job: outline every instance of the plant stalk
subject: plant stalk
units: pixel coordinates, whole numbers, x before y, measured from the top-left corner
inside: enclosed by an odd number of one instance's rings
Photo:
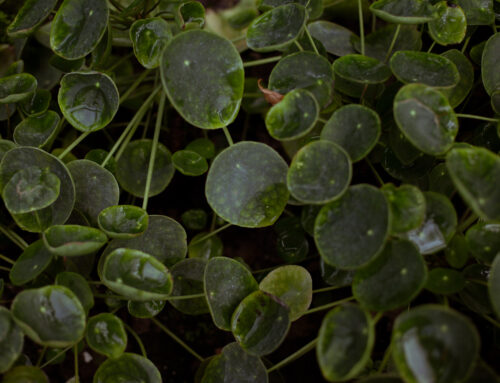
[[[234,145],[234,143],[231,136],[229,131],[227,127],[225,126],[222,128],[223,130],[229,145],[230,146]]]
[[[393,36],[393,38],[390,45],[385,58],[384,62],[387,62],[391,54],[397,40],[401,28],[401,24],[397,24],[397,26]]]
[[[304,355],[315,347],[318,341],[318,338],[316,338],[289,356],[267,370],[268,374],[269,373],[283,367]]]
[[[267,58],[251,61],[245,62],[243,63],[243,67],[249,67],[267,64],[270,63],[279,61],[282,57],[283,56],[275,56]]]
[[[189,245],[191,246],[197,244],[206,240],[207,239],[220,232],[233,225],[229,223],[219,228],[196,240]]]
[[[362,0],[358,0],[358,12],[359,24],[360,34],[361,54],[365,56],[365,47],[364,28],[363,12],[362,7]]]
[[[92,132],[90,131],[88,131],[83,133],[68,146],[57,158],[61,160],[68,154],[82,141]]]
[[[307,315],[313,313],[328,309],[347,302],[352,300],[355,298],[352,296],[347,298],[346,298],[327,304],[310,309],[303,313],[305,314],[302,315]]]
[[[479,120],[491,122],[500,122],[500,119],[498,118],[492,118],[474,115],[468,114],[456,113],[456,116],[460,118],[476,119]]]
[[[141,351],[141,353],[146,359],[147,357],[147,353],[143,343],[138,334],[127,324],[123,322],[124,326],[129,333],[133,336]]]

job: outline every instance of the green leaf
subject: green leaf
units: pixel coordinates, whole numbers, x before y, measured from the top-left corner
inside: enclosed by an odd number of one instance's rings
[[[181,220],[183,224],[187,229],[194,230],[202,230],[206,227],[207,221],[207,213],[202,209],[190,209],[186,211],[181,215]]]
[[[496,90],[500,88],[500,74],[498,70],[498,63],[500,59],[500,33],[496,33],[490,37],[487,41],[482,54],[481,63],[481,69],[482,79],[484,86],[486,90],[490,95]]]
[[[72,291],[76,295],[80,301],[87,315],[89,311],[94,305],[94,300],[93,293],[88,283],[83,276],[78,273],[74,272],[65,271],[60,273],[56,275],[55,281],[56,285],[60,285],[66,287]]]
[[[355,271],[353,270],[342,270],[329,265],[324,262],[323,258],[320,258],[320,268],[322,280],[327,284],[331,286],[341,287],[351,285],[352,283]]]
[[[114,206],[111,206],[103,210],[99,213],[98,220],[99,227],[109,236],[113,238],[128,238],[140,235],[146,230],[148,226],[149,216],[145,210],[136,206],[130,205],[118,205]]]
[[[312,300],[312,287],[313,283],[310,273],[304,268],[297,265],[286,265],[275,269],[265,276],[259,285],[259,289],[276,297],[288,306],[290,320],[294,321],[300,318],[309,307]]]
[[[137,318],[151,318],[159,314],[163,309],[167,301],[161,300],[152,300],[150,301],[128,301],[127,308],[129,313],[133,316]]]
[[[375,340],[375,334],[374,323],[367,311],[360,309],[357,305],[351,304],[347,304],[342,306],[332,309],[324,318],[320,327],[316,349],[317,357],[320,368],[323,375],[328,381],[341,381],[348,380],[356,376],[363,370],[369,359]]]
[[[154,300],[164,300],[171,294],[173,282],[172,276],[167,267],[150,255],[137,250],[119,248],[110,253],[106,258],[103,266],[102,275],[102,281],[108,288],[133,300],[143,301]]]
[[[434,5],[438,17],[428,22],[429,32],[433,40],[441,45],[459,44],[464,39],[467,27],[467,22],[465,14],[463,10],[455,5],[451,6],[448,5],[447,1],[441,1]]]
[[[432,254],[444,249],[453,236],[457,225],[457,215],[454,207],[450,200],[445,196],[441,194],[433,192],[424,192],[425,199],[426,213],[424,221],[419,228],[407,232],[405,236],[419,248],[421,254]]]
[[[64,116],[73,127],[83,132],[89,132],[99,130],[103,128],[109,124],[117,112],[119,104],[119,96],[117,88],[113,81],[108,75],[97,72],[73,72],[65,75],[61,81],[61,86],[58,95],[58,102]]]
[[[231,42],[217,35],[202,30],[192,30],[176,35],[168,44],[161,59],[161,71],[162,83],[171,103],[186,121],[195,126],[205,129],[215,129],[224,127],[230,124],[237,116],[243,95],[244,79],[243,64],[239,55]],[[211,58],[207,62],[207,57]],[[191,80],[186,82],[186,78]]]
[[[393,355],[396,366],[400,374],[406,382],[413,383],[413,382],[432,381],[437,383],[460,382],[470,373],[478,356],[479,346],[479,337],[475,328],[468,318],[451,309],[436,305],[424,305],[413,309],[398,316],[394,324],[392,339]]]
[[[266,116],[265,122],[267,130],[272,137],[278,140],[285,141],[296,139],[302,137],[310,132],[314,127],[317,121],[319,114],[319,106],[314,96],[308,91],[304,89],[294,89],[287,93],[280,102],[272,106]]]
[[[307,8],[308,14],[308,19],[312,20],[316,19],[322,15],[323,9],[323,0],[310,0],[312,1],[304,0],[293,1],[291,0],[257,0],[258,9],[262,11],[266,11],[275,7],[281,6],[285,4],[294,3],[299,4]]]
[[[474,82],[474,69],[471,63],[463,53],[456,49],[452,49],[440,54],[453,62],[456,66],[460,75],[460,79],[457,85],[451,88],[443,89],[441,91],[448,99],[451,106],[454,108],[463,102],[472,89]]]
[[[397,51],[391,58],[389,63],[392,71],[398,80],[406,84],[411,83],[419,83],[438,88],[451,88],[457,85],[460,79],[460,75],[454,63],[445,57],[437,54],[413,51]]]
[[[468,25],[489,25],[495,23],[495,15],[493,7],[493,0],[455,0],[455,3],[459,6],[464,10]]]
[[[412,301],[424,287],[427,276],[427,267],[416,246],[407,240],[393,240],[388,242],[380,255],[368,264],[356,271],[352,285],[353,295],[366,308],[373,311],[389,311],[406,305]]]
[[[446,158],[446,165],[455,186],[466,203],[477,215],[486,220],[500,220],[500,190],[494,181],[500,177],[500,159],[498,156],[486,149],[477,147],[471,147],[469,148],[456,148],[449,152]]]
[[[500,317],[500,292],[499,294],[500,288],[500,257],[498,253],[494,260],[489,274],[488,283],[488,290],[491,303],[497,317]]]
[[[118,248],[125,248],[138,250],[153,256],[168,267],[172,266],[186,257],[187,247],[186,233],[183,227],[178,222],[171,218],[160,215],[150,215],[148,224],[146,229],[141,235],[131,238],[127,238],[113,239],[104,251],[103,256]]]
[[[12,176],[3,189],[2,196],[6,207],[11,214],[21,214],[33,212],[47,207],[53,204],[57,199],[60,193],[60,179],[47,168],[43,169],[35,166],[31,166],[18,171]]]
[[[426,213],[425,197],[418,187],[412,185],[404,184],[398,187],[394,186],[392,183],[388,183],[383,185],[382,189],[389,203],[391,216],[390,229],[391,234],[401,234],[420,227],[424,221]]]
[[[73,292],[66,287],[53,285],[40,288],[25,290],[17,294],[12,304],[11,310],[14,318],[25,334],[37,343],[48,347],[63,348],[76,344],[83,337],[85,328],[85,312],[79,300]]]
[[[93,226],[97,226],[98,215],[104,209],[118,204],[119,200],[119,186],[114,176],[107,170],[90,160],[78,160],[70,162],[67,166],[75,183],[76,195],[75,208],[85,216]]]
[[[466,264],[469,257],[467,243],[464,236],[460,234],[456,234],[452,239],[445,250],[445,257],[448,264],[453,267],[459,269],[463,268]]]
[[[148,359],[139,355],[129,353],[125,353],[115,359],[108,359],[100,365],[95,374],[93,379],[93,383],[109,383],[132,382],[134,381],[144,383],[162,383],[161,374],[153,363]]]
[[[141,64],[146,68],[157,68],[160,64],[161,56],[168,42],[173,37],[168,23],[163,19],[159,17],[155,17],[153,18],[141,19],[134,22],[129,31],[133,46],[135,56]]]
[[[100,0],[64,0],[57,12],[52,23],[50,31],[50,45],[53,51],[60,56],[67,59],[75,59],[83,57],[93,51],[103,36],[107,28],[109,11],[107,3]]]
[[[351,180],[352,174],[352,165],[348,154],[338,145],[329,141],[322,140],[311,142],[299,150],[294,157],[288,171],[287,180],[288,188],[292,196],[302,202],[312,204],[324,204],[339,198],[346,190]]]
[[[382,249],[389,231],[389,206],[383,192],[368,184],[360,184],[349,188],[341,198],[326,205],[320,210],[315,223],[314,238],[320,254],[326,263],[342,269],[356,269],[366,264],[377,256]]]
[[[91,349],[110,358],[114,359],[120,357],[125,351],[127,344],[127,335],[122,321],[115,315],[108,313],[102,313],[92,317],[88,320],[85,339]]]
[[[409,84],[401,88],[394,99],[394,117],[399,128],[410,142],[423,152],[432,155],[438,155],[446,153],[451,147],[458,132],[458,121],[453,109],[444,95],[437,90],[425,85],[419,84]]]
[[[3,378],[2,383],[49,383],[47,376],[40,368],[34,366],[28,365],[19,365],[10,370],[5,374]]]
[[[104,233],[97,229],[85,226],[75,225],[54,225],[47,229],[43,234],[44,245],[54,254],[61,256],[79,256],[89,254],[98,250],[107,243],[107,238]]]
[[[0,79],[0,104],[4,104],[15,103],[24,100],[31,96],[36,89],[37,85],[37,79],[30,74],[26,73],[20,73],[1,78]]]
[[[290,326],[289,309],[284,303],[274,296],[262,291],[255,291],[242,300],[237,307],[234,312],[231,319],[231,331],[242,348],[250,354],[258,356],[267,355],[276,349],[282,342],[286,336]]]
[[[311,35],[322,43],[328,53],[338,56],[342,56],[355,53],[355,51],[351,42],[353,37],[355,36],[353,32],[343,26],[328,21],[320,20],[308,24],[307,27]]]
[[[30,116],[37,116],[42,114],[48,110],[52,97],[52,96],[49,90],[45,89],[37,89],[34,93],[31,98],[28,98],[20,102],[20,106],[23,111]]]
[[[12,23],[7,28],[7,33],[10,37],[15,38],[25,37],[32,33],[44,20],[50,13],[57,3],[57,0],[29,0],[25,1]]]
[[[336,59],[333,64],[333,70],[336,76],[338,76],[345,80],[363,84],[374,84],[383,83],[391,77],[391,71],[385,64],[374,58],[357,54],[349,54]]]
[[[222,257],[215,257],[210,259],[205,269],[204,280],[204,284],[205,292],[211,315],[215,325],[220,329],[230,331],[231,329],[231,318],[239,303],[247,296],[258,289],[258,285],[251,273],[244,265],[237,261],[230,258]]]
[[[212,159],[215,155],[215,146],[212,141],[206,138],[197,138],[188,144],[185,149],[190,151],[194,151],[206,159]]]
[[[126,147],[117,163],[116,177],[122,188],[136,197],[143,198],[145,190],[151,152],[153,144],[153,140],[149,139],[141,139],[130,142]],[[161,143],[158,143],[153,172],[152,179],[148,196],[152,197],[164,191],[171,181],[175,171],[170,151]]]
[[[312,52],[298,52],[289,55],[280,60],[274,67],[269,77],[269,89],[281,94],[285,94],[294,89],[305,89],[310,91],[319,103],[320,107],[324,107],[329,103],[333,93],[333,71],[329,62],[327,59]]]
[[[11,314],[8,309],[0,305],[0,373],[4,373],[9,370],[20,355],[22,351],[24,343],[24,335],[13,319]]]
[[[480,222],[476,224],[468,229],[465,237],[468,250],[479,262],[491,265],[495,258],[500,252],[500,224]]]
[[[204,274],[207,262],[206,260],[198,258],[190,258],[181,261],[174,265],[171,270],[174,283],[171,297],[179,297],[196,294],[204,294]],[[194,315],[204,314],[209,312],[206,297],[201,298],[183,299],[171,299],[170,302],[176,309],[185,314]]]
[[[50,65],[59,70],[63,72],[68,73],[80,70],[85,63],[85,57],[73,60],[68,60],[54,54],[49,61]]]
[[[201,232],[193,237],[189,244],[188,249],[188,254],[190,258],[201,258],[207,260],[214,257],[221,257],[223,254],[223,244],[221,240],[217,235],[213,235],[209,237],[204,240],[198,241],[209,233],[205,232]]]
[[[428,0],[378,0],[370,5],[370,10],[378,17],[388,22],[399,24],[421,24],[433,20],[436,16],[436,12]]]
[[[54,139],[59,125],[60,119],[59,115],[55,112],[50,110],[40,115],[34,116],[30,116],[21,121],[16,127],[13,136],[14,142],[19,145],[24,146],[44,147],[46,145]]]
[[[192,29],[203,28],[205,21],[205,8],[200,2],[196,1],[187,1],[180,4],[175,15],[176,20],[179,25],[181,29],[186,30]]]
[[[243,141],[224,150],[215,158],[209,170],[205,187],[205,193],[209,204],[219,216],[234,225],[246,227],[262,227],[272,225],[282,213],[288,200],[289,195],[286,185],[286,175],[288,168],[286,163],[277,152],[267,145],[255,142]]]
[[[23,252],[16,261],[11,270],[9,276],[12,283],[17,286],[23,285],[34,279],[44,271],[48,266],[53,258],[53,254],[45,247],[43,241],[40,239],[29,245]]]
[[[465,285],[464,289],[459,292],[459,297],[462,302],[468,309],[481,315],[487,315],[492,314],[493,310],[488,292],[488,288],[487,285],[488,281],[487,277],[490,271],[489,267],[475,263],[468,266],[462,271],[463,275],[466,279]]]
[[[268,375],[265,367],[263,363],[258,357],[251,355],[244,351],[238,343],[234,342],[225,346],[220,354],[211,359],[204,372],[201,383],[230,383],[234,382],[243,383],[268,383]]]
[[[190,176],[199,176],[205,173],[208,169],[208,164],[205,158],[196,152],[188,150],[179,150],[173,154],[172,158],[172,162],[175,168],[180,172],[185,175]]]
[[[428,290],[436,294],[447,295],[458,293],[464,287],[465,283],[465,279],[461,273],[457,271],[452,269],[442,268],[438,267],[433,269],[429,272],[427,281],[425,287]]]
[[[343,106],[335,111],[324,126],[321,132],[321,140],[326,140],[331,141],[339,145],[348,153],[353,162],[361,161],[375,146],[381,134],[381,122],[377,113],[371,109],[361,105],[355,104],[351,104]]]
[[[305,7],[296,3],[288,3],[271,9],[261,15],[252,21],[248,28],[246,36],[247,44],[250,49],[259,52],[267,52],[277,50],[283,50],[292,44],[299,36],[304,28],[307,16]]]
[[[298,218],[294,216],[292,217],[287,216],[279,219],[274,226],[274,229],[277,234],[276,251],[280,258],[284,260],[287,263],[295,263],[305,259],[309,252],[309,243],[304,231]]]

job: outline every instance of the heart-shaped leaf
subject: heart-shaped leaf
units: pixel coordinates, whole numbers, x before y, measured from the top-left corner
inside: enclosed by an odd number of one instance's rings
[[[97,229],[85,226],[75,225],[54,225],[47,229],[43,234],[44,245],[53,253],[60,256],[77,256],[89,254],[98,250],[107,243],[107,238],[104,233]]]
[[[27,117],[16,126],[13,136],[14,141],[19,145],[26,146],[43,147],[53,140],[57,132],[60,120],[59,115],[55,112],[50,110],[40,115]]]
[[[128,238],[140,235],[147,229],[148,225],[149,217],[147,213],[144,209],[131,205],[118,205],[114,206],[111,206],[101,211],[98,217],[98,223],[100,228],[108,235],[113,238]]]
[[[168,24],[165,20],[159,17],[155,17],[153,18],[141,19],[134,22],[129,31],[133,46],[135,55],[139,62],[146,68],[155,68],[159,66],[161,56],[168,42],[172,37],[172,33]]]
[[[119,358],[124,352],[127,345],[127,335],[122,321],[115,315],[108,313],[102,313],[92,317],[88,320],[86,332],[86,341],[91,349],[110,358]]]

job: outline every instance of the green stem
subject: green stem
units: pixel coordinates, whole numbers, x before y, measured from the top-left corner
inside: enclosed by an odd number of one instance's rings
[[[300,43],[296,40],[294,42],[296,46],[297,46],[300,51],[304,51],[304,49]]]
[[[332,1],[331,3],[327,3],[322,7],[325,8],[335,6],[342,3],[347,0],[336,0],[338,1]]]
[[[74,372],[75,376],[74,383],[79,383],[79,373],[78,354],[78,344],[75,344],[73,352],[74,352]]]
[[[383,312],[378,312],[373,318],[374,325],[375,324],[377,324],[379,320],[383,317]]]
[[[42,369],[51,363],[58,358],[63,354],[67,352],[68,350],[72,348],[72,346],[70,346],[62,350],[50,359],[44,363],[44,364],[40,366],[40,369]]]
[[[361,53],[363,55],[365,55],[365,48],[364,29],[363,11],[362,8],[362,0],[358,0],[358,14],[360,33]]]
[[[11,269],[7,267],[1,266],[0,265],[0,270],[1,270],[5,271],[10,272]]]
[[[488,282],[484,281],[484,280],[468,278],[467,281],[482,285],[487,286],[489,286]]]
[[[328,309],[335,306],[342,304],[349,301],[353,300],[354,298],[352,295],[351,297],[345,298],[331,303],[316,307],[312,309],[307,310],[303,315],[305,315],[309,314]]]
[[[202,357],[192,349],[183,341],[172,332],[155,318],[154,317],[150,319],[162,330],[169,336],[173,339],[187,351],[201,362],[205,359]]]
[[[234,145],[234,143],[230,134],[226,126],[225,126],[222,128],[223,130],[229,145],[230,146]]]
[[[462,232],[464,231],[479,218],[478,217],[477,215],[473,213],[473,214],[466,219],[457,229],[458,232]]]
[[[157,87],[152,93],[136,113],[113,146],[109,153],[101,164],[103,168],[111,158],[129,132],[129,131],[133,129],[135,125],[137,125],[140,121],[153,101],[157,93],[162,87]]]
[[[318,338],[316,338],[289,356],[278,363],[267,370],[268,373],[270,373],[285,366],[290,363],[304,355],[308,352],[315,348],[316,345],[318,341]]]
[[[4,261],[9,263],[12,264],[16,264],[14,263],[16,262],[11,259],[1,254],[0,255],[0,259],[4,260]]]
[[[500,119],[496,118],[492,118],[480,116],[475,115],[467,114],[456,113],[456,116],[460,118],[476,119],[479,120],[491,122],[500,122]]]
[[[47,349],[47,346],[44,346],[38,358],[36,365],[36,367],[39,367],[42,361],[44,356]]]
[[[384,62],[387,62],[391,54],[397,40],[401,28],[401,24],[397,24],[397,26],[393,36],[393,38],[390,45],[385,58]]]
[[[270,63],[279,61],[282,57],[283,56],[275,56],[267,58],[252,61],[244,62],[243,65],[245,67],[249,67],[267,64]]]
[[[159,106],[155,128],[153,140],[149,162],[143,202],[142,208],[146,211],[148,202],[150,188],[154,169],[154,161],[155,161],[161,127],[162,125],[163,115],[165,107],[166,97],[165,92],[162,92],[160,97]]]
[[[316,289],[312,291],[313,294],[318,293],[326,292],[340,289],[348,286],[328,286],[330,287],[319,288],[321,289]]]
[[[389,360],[392,350],[392,343],[390,343],[385,352],[383,358],[379,367],[377,371],[377,373],[382,373]]]
[[[110,72],[117,67],[130,58],[131,58],[134,56],[134,52],[132,52],[124,56],[120,59],[115,62],[107,71]]]
[[[191,243],[190,246],[197,244],[206,240],[207,239],[220,232],[233,225],[229,223],[219,228],[196,240]]]
[[[315,53],[319,55],[319,52],[313,39],[313,38],[310,33],[307,27],[307,25],[304,29],[306,34],[307,35],[310,42],[315,52]]]
[[[492,324],[496,327],[500,328],[500,322],[499,322],[492,318],[486,315],[482,314],[481,316],[486,320]]]
[[[68,146],[58,157],[58,159],[62,160],[66,155],[70,153],[72,149],[73,149],[91,133],[91,131],[88,131],[83,133]]]
[[[193,299],[205,297],[205,294],[203,293],[198,293],[200,294],[196,294],[177,296],[169,296],[167,300],[166,298],[167,301],[176,300],[180,300]]]
[[[27,248],[29,246],[28,245],[18,234],[2,225],[0,225],[0,232],[1,232],[14,243],[18,246],[23,250]]]
[[[141,351],[141,353],[146,359],[147,357],[147,353],[144,345],[138,334],[127,324],[125,323],[123,323],[126,329],[132,336],[135,340],[139,347]]]
[[[382,186],[384,185],[384,181],[383,180],[376,169],[368,158],[369,157],[365,157],[366,162],[372,171],[380,185]]]
[[[436,41],[433,41],[427,52],[428,53],[430,53],[436,44]]]
[[[465,41],[463,46],[461,50],[462,53],[464,53],[470,41],[471,37],[470,35]]]
[[[246,39],[246,34],[242,35],[238,37],[234,38],[230,40],[233,43],[235,43],[243,40]]]
[[[317,120],[322,123],[324,124],[328,123],[326,122],[328,121],[322,118],[318,117],[318,119]]]
[[[142,132],[141,138],[143,139],[146,138],[148,130],[152,116],[153,108],[150,108],[144,124],[144,128]],[[156,89],[158,84],[159,75],[159,71],[156,71],[156,74],[154,82],[154,89]]]
[[[147,75],[152,71],[150,70],[146,70],[135,80],[129,88],[120,98],[119,103],[122,104],[130,95],[142,82]]]

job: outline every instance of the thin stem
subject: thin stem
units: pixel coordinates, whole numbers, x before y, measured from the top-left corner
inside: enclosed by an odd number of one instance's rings
[[[464,53],[469,43],[472,36],[469,36],[465,41],[463,46],[461,50],[462,53]]]
[[[152,93],[146,100],[136,113],[130,122],[124,130],[121,135],[115,143],[110,151],[104,160],[101,164],[103,168],[111,158],[129,132],[129,131],[133,129],[136,124],[138,124],[153,101],[157,93],[162,87],[157,87]]]
[[[305,315],[309,314],[328,309],[335,306],[342,304],[349,301],[353,300],[354,298],[352,295],[351,297],[345,298],[331,303],[316,307],[312,309],[307,310],[303,315]]]
[[[9,263],[12,264],[16,264],[14,263],[16,262],[11,259],[1,254],[0,255],[0,259],[4,260],[4,261]]]
[[[318,119],[318,121],[323,123],[324,124],[328,123],[326,122],[328,121],[322,118],[318,117],[317,121]]]
[[[44,346],[38,358],[36,365],[36,367],[39,367],[42,361],[47,349],[47,346]]]
[[[319,288],[321,289],[316,289],[312,291],[313,294],[318,293],[326,292],[335,290],[343,288],[348,286],[328,286],[330,287]]]
[[[364,29],[363,11],[362,8],[362,0],[358,0],[358,15],[360,32],[361,52],[362,55],[365,55],[365,48]]]
[[[484,281],[484,280],[468,278],[467,281],[478,284],[486,286],[489,286],[488,282]]]
[[[123,324],[127,331],[133,336],[141,351],[141,353],[146,359],[147,357],[147,353],[143,343],[139,336],[128,324],[124,323]]]
[[[207,239],[220,232],[233,225],[229,223],[219,228],[196,240],[191,243],[190,246],[197,244],[206,240]]]
[[[249,67],[267,64],[270,63],[279,61],[282,57],[283,56],[275,56],[267,58],[252,61],[244,62],[243,65],[245,67]]]
[[[61,160],[68,154],[70,153],[72,149],[73,149],[91,133],[91,131],[88,131],[83,133],[68,146],[58,157]]]
[[[0,270],[1,270],[5,271],[10,272],[11,269],[7,267],[1,266],[0,265]]]
[[[385,58],[384,62],[387,62],[391,54],[397,40],[401,28],[401,24],[397,24],[397,26],[393,36],[393,38],[390,45]]]
[[[120,98],[119,102],[120,104],[124,102],[137,87],[141,84],[144,79],[151,71],[152,70],[146,70],[135,80],[129,88]]]
[[[28,247],[28,245],[18,234],[2,225],[0,225],[0,232],[1,232],[13,242],[23,250]]]
[[[165,106],[166,97],[165,92],[162,92],[160,98],[159,106],[155,128],[148,169],[145,188],[142,208],[146,211],[148,202],[150,188],[154,169],[154,161],[155,161],[158,144]]]
[[[58,358],[63,354],[67,352],[68,350],[72,348],[72,346],[70,346],[62,350],[50,359],[44,363],[44,364],[40,366],[40,369],[42,369],[51,363]]]
[[[154,108],[150,108],[147,115],[146,120],[144,123],[144,126],[141,137],[142,139],[146,138],[152,115],[153,109]],[[159,71],[156,71],[156,74],[154,82],[154,87],[156,90],[157,84],[158,86],[159,75]]]
[[[246,34],[242,35],[238,37],[234,38],[230,40],[233,43],[235,43],[243,40],[246,39]]]
[[[75,376],[74,383],[79,383],[79,373],[78,354],[78,344],[75,344],[73,352],[74,352],[74,372]]]
[[[198,293],[200,294],[196,294],[177,296],[169,296],[167,300],[169,301],[172,300],[178,300],[193,299],[205,297],[205,294],[203,293]]]
[[[471,214],[457,229],[458,232],[462,232],[464,231],[479,218],[476,214]]]
[[[296,46],[297,46],[300,51],[304,51],[304,49],[300,43],[296,40],[294,42]]]
[[[483,318],[492,324],[496,327],[500,328],[500,322],[499,322],[492,318],[488,316],[483,314],[482,316],[481,314],[482,318]]]
[[[338,1],[333,1],[333,2],[329,4],[325,4],[323,8],[325,8],[335,6],[342,3],[347,0],[336,0]]]
[[[383,317],[383,312],[378,312],[373,318],[374,325],[375,324],[377,324],[379,320]]]
[[[114,69],[130,58],[134,56],[134,53],[132,52],[124,56],[120,59],[115,62],[107,71],[111,72]]]
[[[491,118],[480,116],[468,114],[464,114],[458,113],[455,115],[460,118],[465,118],[481,120],[491,122],[500,122],[500,119],[496,118]]]
[[[436,41],[433,41],[433,42],[429,48],[427,52],[428,53],[430,53],[436,44]]]
[[[316,338],[289,356],[267,370],[268,374],[269,373],[276,370],[281,368],[304,355],[315,347],[317,342],[318,342],[318,338]]]
[[[310,33],[307,27],[307,25],[304,29],[306,34],[307,35],[310,42],[315,52],[315,53],[319,55],[319,52],[313,39],[313,38]]]
[[[205,359],[202,357],[192,349],[183,341],[172,332],[155,318],[154,317],[150,319],[161,329],[168,335],[173,339],[187,351],[201,362]]]
[[[223,129],[224,133],[229,144],[229,146],[235,145],[234,144],[234,143],[230,134],[226,126],[225,126],[221,129]]]
[[[382,373],[389,360],[392,350],[392,343],[390,343],[385,352],[383,358],[379,367],[377,371],[377,373]]]
[[[383,180],[376,169],[368,158],[369,157],[365,157],[366,162],[372,171],[380,185],[382,186],[384,185],[384,181]]]

